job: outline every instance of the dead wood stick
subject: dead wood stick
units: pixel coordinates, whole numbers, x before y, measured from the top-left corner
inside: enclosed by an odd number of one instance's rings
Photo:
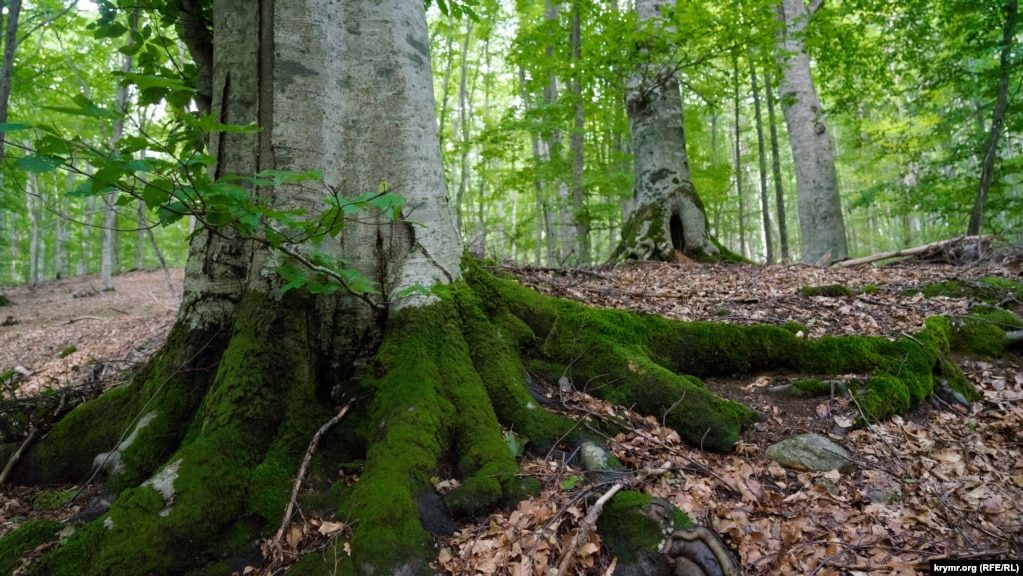
[[[311,440],[293,486],[293,490],[280,527],[273,537],[272,544],[278,551],[284,553],[280,541],[290,524],[296,506],[297,496],[320,438],[331,428],[343,418],[353,404],[349,402],[332,418],[320,427]]]
[[[588,540],[598,518],[605,504],[613,498],[616,493],[625,488],[625,483],[619,482],[611,487],[607,492],[598,499],[590,509],[582,521],[582,525],[572,541],[568,549],[564,551],[558,566],[558,574],[568,574],[568,571],[572,564],[577,550],[581,548]]]
[[[104,320],[104,318],[95,316],[80,316],[68,320],[65,324],[69,325],[80,321],[87,320]]]
[[[890,252],[882,253],[854,259],[837,262],[831,265],[832,268],[845,268],[903,256],[913,256],[950,245],[974,241],[980,241],[991,237],[987,236],[965,236],[963,237],[940,241],[924,245]]]
[[[0,486],[3,485],[26,449],[39,435],[39,429],[33,425],[28,436],[11,456],[2,472],[0,472]]]
[[[674,469],[673,462],[667,461],[659,468],[644,470],[637,474],[616,483],[594,503],[582,521],[580,528],[573,539],[569,547],[563,552],[558,564],[558,574],[567,574],[574,560],[576,552],[587,542],[599,516],[607,502],[611,500],[620,490],[632,487],[643,482],[650,477],[664,474]]]

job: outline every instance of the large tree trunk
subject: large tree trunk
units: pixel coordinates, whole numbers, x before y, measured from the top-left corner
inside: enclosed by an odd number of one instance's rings
[[[318,493],[319,512],[334,513],[352,528],[350,539],[325,552],[306,555],[288,574],[430,574],[432,535],[451,531],[453,519],[468,518],[535,490],[537,482],[522,477],[498,425],[503,422],[542,454],[559,443],[571,449],[587,440],[588,428],[542,409],[546,398],[529,394],[527,370],[551,383],[566,375],[606,398],[663,420],[689,442],[713,451],[732,451],[742,428],[758,417],[751,409],[715,396],[692,375],[731,374],[772,367],[823,375],[875,370],[889,375],[859,397],[868,416],[893,406],[886,393],[917,402],[928,396],[939,351],[931,336],[900,340],[801,339],[783,328],[678,323],[544,297],[463,261],[440,162],[423,3],[419,0],[324,2],[320,0],[216,0],[213,10],[212,108],[226,124],[260,123],[261,132],[213,133],[208,149],[216,152],[218,174],[251,174],[262,169],[321,170],[324,186],[296,184],[258,190],[276,209],[313,208],[335,192],[356,195],[385,182],[406,197],[404,216],[422,227],[367,213],[348,223],[336,240],[321,239],[317,246],[377,282],[379,293],[366,300],[341,292],[325,297],[296,289],[283,293],[275,269],[286,257],[226,226],[198,230],[190,246],[184,302],[165,346],[131,382],[73,410],[22,458],[16,482],[82,482],[100,465],[118,496],[108,512],[86,524],[32,567],[37,573],[87,575],[226,574],[259,557],[258,541],[278,527],[308,441],[342,404],[353,403],[352,414],[320,443],[307,485]],[[460,487],[439,498],[429,481],[434,476],[459,479]],[[338,469],[358,473],[358,483],[338,482]],[[444,284],[443,297],[412,289]],[[637,543],[656,554],[657,544]]]
[[[617,259],[668,260],[675,258],[676,252],[698,259],[719,253],[709,236],[705,210],[690,177],[683,122],[683,110],[678,79],[672,64],[649,54],[647,49],[641,48],[636,69],[629,78],[625,97],[634,153],[634,207],[622,228],[622,240],[615,252]],[[640,21],[649,24],[660,17],[659,7],[666,3],[656,0],[638,0],[635,8]]]
[[[784,30],[779,37],[779,53],[784,63],[779,88],[780,99],[789,134],[796,174],[800,231],[801,258],[803,262],[812,264],[822,261],[829,263],[845,259],[848,255],[846,235],[831,141],[825,123],[822,106],[816,91],[802,37],[810,16],[803,0],[783,0],[779,6],[779,14],[784,24]]]

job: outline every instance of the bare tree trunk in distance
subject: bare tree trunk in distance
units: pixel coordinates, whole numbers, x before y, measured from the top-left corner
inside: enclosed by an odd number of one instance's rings
[[[989,192],[994,180],[994,173],[998,147],[1008,106],[1009,82],[1012,66],[1011,56],[1014,45],[1015,30],[1018,13],[1018,0],[1011,0],[1005,4],[1006,13],[1000,52],[1000,66],[997,96],[993,112],[990,133],[984,152],[979,186],[967,229],[967,235],[978,235],[983,227],[985,206]]]
[[[740,254],[745,258],[750,258],[750,250],[747,242],[746,209],[746,198],[743,185],[743,178],[741,138],[741,126],[739,80],[738,57],[733,53],[733,158],[735,189],[738,206],[738,222],[740,246]]]
[[[678,79],[673,65],[650,55],[647,49],[641,47],[637,57],[637,63],[628,80],[625,99],[632,139],[635,182],[633,209],[622,229],[622,240],[615,252],[615,257],[621,259],[658,260],[673,260],[679,252],[689,258],[702,259],[719,253],[709,236],[705,209],[691,180],[685,142],[682,104]],[[637,0],[636,10],[641,26],[653,24],[650,34],[655,34],[661,6],[668,4],[657,0]]]
[[[6,13],[6,20],[4,30],[4,51],[2,65],[0,69],[0,123],[6,123],[8,118],[9,104],[14,61],[14,57],[18,44],[18,25],[21,8],[21,0],[10,0]],[[0,169],[0,304],[6,302],[3,289],[3,277],[5,265],[5,254],[4,250],[7,239],[7,224],[4,203],[4,175]],[[4,162],[5,156],[6,134],[0,131],[0,163]],[[0,2],[1,8],[4,2]]]
[[[781,169],[781,157],[775,109],[775,98],[769,71],[766,68],[764,81],[768,112],[768,120],[770,133],[771,149],[772,177],[774,185],[781,257],[783,261],[788,261],[790,257],[790,251],[787,224],[787,216],[785,207],[784,188]]]
[[[755,125],[757,134],[759,175],[760,185],[760,196],[766,260],[767,264],[774,263],[775,259],[769,204],[768,200],[769,194],[767,186],[767,159],[761,105],[761,101],[755,63],[752,48],[749,52],[749,59],[752,93],[754,104]]]
[[[111,193],[102,198],[104,204],[101,253],[100,278],[100,291],[110,291],[114,290],[112,279],[115,269],[118,265],[118,219],[117,208],[115,204],[117,193]],[[117,90],[115,107],[119,113],[125,113],[128,107],[129,89],[127,85],[120,85]],[[124,130],[124,118],[118,118],[113,123],[110,143],[111,149],[120,141]],[[126,74],[130,73],[133,67],[133,57],[129,54],[124,54],[122,64],[122,72]],[[138,22],[138,7],[130,17],[132,31],[136,30]],[[130,33],[128,37],[128,46],[133,45]]]
[[[800,228],[801,260],[805,263],[814,264],[822,261],[826,264],[845,259],[849,256],[832,146],[824,119],[823,108],[817,94],[802,37],[811,15],[804,4],[804,0],[783,0],[779,5],[779,15],[785,27],[778,40],[779,57],[783,62],[783,71],[779,86],[779,95],[789,134],[796,174]]]
[[[573,2],[571,39],[572,51],[572,59],[575,64],[576,75],[572,80],[572,90],[575,101],[575,110],[573,131],[570,136],[570,149],[573,161],[572,186],[572,212],[575,229],[575,242],[578,252],[574,260],[583,265],[589,264],[591,260],[590,219],[587,211],[583,181],[584,171],[584,111],[581,76],[581,17],[582,1],[576,0]]]

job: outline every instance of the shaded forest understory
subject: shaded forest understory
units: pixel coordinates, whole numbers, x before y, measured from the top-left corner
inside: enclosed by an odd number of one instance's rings
[[[699,523],[719,531],[750,575],[783,572],[837,574],[886,566],[889,573],[913,573],[913,567],[931,557],[976,555],[1019,557],[1023,544],[1018,537],[1023,485],[1019,441],[1023,379],[1014,347],[1000,359],[984,358],[992,349],[978,348],[970,355],[956,356],[957,364],[983,397],[970,410],[946,404],[922,404],[902,418],[849,432],[847,427],[863,414],[864,406],[835,389],[821,397],[795,397],[773,390],[801,377],[794,370],[768,364],[738,378],[727,372],[704,378],[710,391],[767,415],[742,433],[735,455],[721,456],[700,451],[690,431],[688,444],[656,417],[642,417],[586,394],[603,394],[594,378],[580,378],[584,354],[576,354],[564,374],[571,388],[560,392],[556,381],[542,382],[550,410],[578,419],[580,428],[594,432],[621,430],[605,441],[614,456],[636,475],[635,489],[674,503]],[[1008,280],[1019,278],[1011,262],[998,261],[976,267],[922,264],[840,270],[798,266],[697,266],[650,264],[569,272],[496,268],[497,272],[513,272],[524,284],[561,297],[684,320],[801,326],[806,339],[853,333],[884,336],[918,332],[929,316],[965,317],[971,305],[994,299],[1012,308],[1020,303]],[[441,550],[434,569],[447,573],[498,573],[528,564],[540,574],[567,561],[586,574],[603,574],[613,560],[596,535],[571,543],[585,521],[586,497],[609,487],[568,462],[556,451],[537,451],[528,445],[520,463],[524,472],[542,480],[540,496],[458,527],[454,537],[436,540]],[[33,520],[65,521],[89,512],[105,494],[93,486],[64,508],[57,508],[78,489],[47,487],[43,489],[10,488],[3,493],[0,509],[3,533]],[[852,474],[791,472],[763,458],[767,444],[808,431],[831,435],[853,452],[856,469]],[[283,549],[314,551],[333,538],[347,538],[346,518],[333,518],[310,486],[298,501],[305,516],[295,521],[283,539]],[[5,310],[16,322],[0,332],[5,351],[47,324],[34,325],[28,289],[8,291],[16,306]],[[36,523],[30,545],[22,542],[17,551],[53,549],[58,524]],[[74,335],[83,344],[114,336],[101,330],[117,312],[103,312],[100,304],[86,323],[97,330]],[[235,558],[232,569],[291,558],[264,544],[265,558]],[[358,481],[358,469],[343,468],[330,480],[340,489]],[[867,373],[833,374],[850,389],[863,382]],[[813,297],[805,288],[839,286],[850,289]],[[435,478],[435,489],[442,494],[455,487],[450,478]],[[34,350],[65,350],[76,342],[54,342]],[[70,298],[72,278],[52,298]],[[44,357],[22,362],[41,373]],[[663,468],[670,461],[673,471],[646,475],[642,471]],[[74,352],[62,361],[66,380],[75,374],[66,361]],[[150,300],[165,287],[155,277]],[[49,326],[62,325],[73,318],[51,318]],[[98,294],[88,303],[95,306],[110,295]],[[17,562],[16,555],[0,556],[0,562]],[[49,377],[62,378],[52,366]]]

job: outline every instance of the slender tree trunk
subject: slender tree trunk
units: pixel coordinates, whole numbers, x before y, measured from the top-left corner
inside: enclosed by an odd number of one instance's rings
[[[692,182],[687,157],[679,82],[672,64],[650,55],[646,47],[641,46],[636,59],[637,63],[629,78],[625,97],[632,139],[635,182],[633,209],[622,229],[622,240],[615,252],[616,258],[650,260],[667,260],[676,258],[676,251],[698,260],[718,253],[708,234],[705,210]],[[658,0],[638,0],[636,10],[641,26],[653,24],[660,16]],[[648,34],[657,34],[656,26],[647,30]]]
[[[100,276],[100,290],[105,291],[110,291],[114,289],[112,278],[115,270],[118,266],[118,217],[115,203],[117,194],[112,192],[104,197],[104,211],[102,237]],[[123,115],[128,110],[129,90],[128,85],[122,85],[117,88],[115,107]],[[112,149],[121,139],[124,129],[124,121],[121,117],[113,122],[109,145]],[[133,70],[133,57],[129,54],[124,54],[122,65],[122,73],[127,74]],[[135,31],[138,25],[138,6],[130,17],[131,21],[130,30]],[[131,46],[133,41],[129,33],[127,46]]]
[[[788,261],[790,257],[790,251],[787,224],[787,216],[785,207],[784,186],[781,169],[781,156],[775,112],[775,100],[769,71],[765,69],[765,88],[768,111],[768,121],[770,130],[772,173],[772,178],[774,185],[780,246],[782,260]]]
[[[982,161],[980,183],[967,229],[967,235],[978,235],[983,227],[985,206],[993,182],[998,148],[1008,107],[1009,83],[1012,67],[1011,57],[1015,42],[1015,31],[1018,14],[1018,0],[1011,0],[1004,5],[1006,13],[1001,44],[999,78],[996,101],[993,112],[990,133]]]
[[[583,180],[584,174],[584,110],[582,89],[581,46],[581,17],[580,12],[582,4],[580,0],[575,0],[573,4],[571,42],[575,75],[572,80],[572,90],[575,101],[574,127],[570,137],[570,149],[573,160],[572,191],[572,209],[575,228],[575,244],[579,250],[575,260],[584,265],[591,263],[590,228],[590,219],[586,204]]]
[[[751,257],[746,237],[746,205],[743,184],[743,176],[741,146],[741,122],[739,92],[739,78],[738,57],[733,53],[733,136],[734,140],[733,155],[734,176],[736,197],[738,202],[738,220],[740,247],[740,254],[745,258]]]
[[[40,280],[40,246],[42,241],[41,218],[41,199],[40,195],[38,174],[30,173],[26,180],[27,203],[30,226],[29,237],[29,285],[36,286]]]
[[[441,103],[438,124],[439,129],[440,149],[444,152],[445,129],[447,121],[448,111],[450,98],[448,94],[452,72],[454,65],[454,53],[453,49],[455,25],[457,21],[454,17],[449,15],[447,19],[447,33],[445,37],[445,59],[444,76],[441,85]]]
[[[468,161],[470,144],[470,131],[469,112],[472,97],[469,93],[468,82],[468,51],[471,40],[473,27],[472,22],[467,20],[467,27],[464,40],[461,49],[461,59],[459,73],[459,92],[458,96],[459,114],[458,134],[460,142],[459,167],[459,177],[457,191],[454,204],[456,223],[457,228],[464,237],[466,233],[463,216],[463,204],[468,185],[469,173],[469,165]]]
[[[18,45],[18,24],[21,8],[21,0],[10,0],[6,13],[6,20],[4,28],[4,49],[2,65],[0,69],[0,123],[6,123],[8,118],[9,105],[15,53]],[[3,207],[5,200],[5,184],[3,170],[0,170],[0,303],[4,302],[3,282],[5,263],[5,249],[8,239],[6,211]],[[4,162],[5,157],[6,134],[0,131],[0,165]],[[0,8],[4,5],[0,1]]]
[[[783,72],[779,88],[782,107],[788,129],[796,173],[800,227],[801,258],[803,262],[813,264],[818,262],[829,263],[845,259],[848,255],[846,235],[833,152],[821,105],[811,74],[809,58],[805,50],[803,36],[810,15],[802,0],[783,0],[779,5],[779,16],[786,27],[779,38],[779,56],[783,63]]]
[[[768,198],[769,194],[767,184],[767,158],[763,125],[760,94],[755,64],[752,49],[749,49],[749,58],[752,94],[754,103],[754,114],[758,148],[758,161],[760,185],[759,192],[760,197],[766,260],[767,264],[774,263],[775,259],[769,203]]]

